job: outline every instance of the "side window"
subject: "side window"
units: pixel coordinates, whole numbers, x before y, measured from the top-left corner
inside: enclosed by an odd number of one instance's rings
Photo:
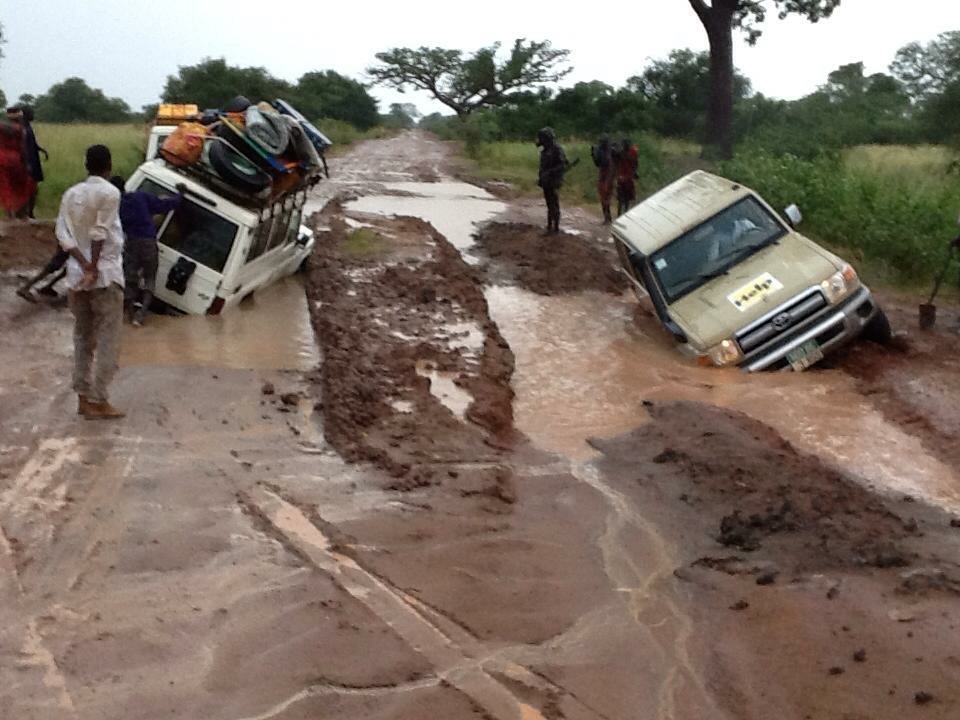
[[[297,208],[292,212],[289,220],[285,242],[290,243],[294,243],[298,239],[300,226],[302,221],[302,208]]]
[[[253,261],[265,252],[269,244],[272,225],[272,220],[265,220],[259,224],[253,234],[251,245],[247,258],[247,262]]]
[[[642,263],[641,258],[623,242],[616,240],[615,242],[617,251],[623,268],[638,282],[642,285],[644,285],[643,277],[641,269]]]
[[[284,240],[289,216],[289,210],[278,215],[274,219],[270,236],[268,250],[276,249]]]

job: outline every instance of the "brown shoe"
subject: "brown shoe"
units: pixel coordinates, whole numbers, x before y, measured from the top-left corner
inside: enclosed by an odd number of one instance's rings
[[[83,416],[86,420],[106,420],[119,419],[125,417],[125,413],[114,407],[107,401],[100,402],[91,400],[88,400]]]
[[[90,401],[86,396],[82,395],[78,395],[78,404],[77,415],[84,415],[87,411]]]

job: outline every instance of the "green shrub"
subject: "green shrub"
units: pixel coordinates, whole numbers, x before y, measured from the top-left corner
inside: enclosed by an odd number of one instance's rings
[[[866,265],[872,273],[885,280],[912,285],[925,283],[941,267],[949,239],[956,235],[955,221],[960,204],[960,189],[941,173],[942,181],[918,184],[910,172],[878,172],[876,167],[866,167],[861,156],[850,163],[838,155],[803,160],[791,155],[773,156],[756,153],[744,154],[721,166],[721,172],[761,193],[775,208],[780,209],[791,203],[797,203],[805,215],[803,233]]]

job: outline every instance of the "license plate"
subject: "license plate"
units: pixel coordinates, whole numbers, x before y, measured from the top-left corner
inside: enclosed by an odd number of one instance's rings
[[[824,354],[816,340],[810,340],[789,352],[786,357],[793,370],[799,372],[807,369],[824,358]]]

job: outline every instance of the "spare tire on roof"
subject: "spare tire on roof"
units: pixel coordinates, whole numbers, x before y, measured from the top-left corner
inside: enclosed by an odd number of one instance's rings
[[[244,112],[253,104],[249,99],[242,95],[238,95],[228,102],[222,109],[223,112],[230,113],[240,113]]]
[[[208,158],[211,166],[224,181],[236,188],[252,194],[258,193],[271,185],[272,181],[270,176],[255,166],[245,157],[221,140],[213,140],[210,145]]]

